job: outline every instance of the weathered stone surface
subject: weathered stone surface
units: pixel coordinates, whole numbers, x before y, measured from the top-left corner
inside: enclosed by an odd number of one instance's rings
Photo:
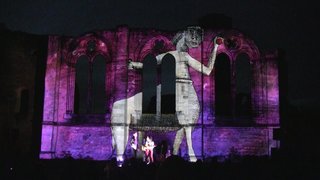
[[[119,100],[124,100],[114,110],[114,118],[125,118],[134,114],[127,114],[132,109],[125,99],[132,97],[142,90],[142,82],[141,71],[127,71],[128,58],[140,63],[149,54],[155,55],[175,49],[170,40],[176,32],[164,32],[153,30],[131,30],[126,27],[121,27],[113,31],[104,31],[91,33],[78,37],[50,36],[46,72],[43,122],[51,122],[51,125],[44,125],[41,157],[47,158],[44,151],[53,150],[51,158],[67,156],[69,152],[72,157],[79,158],[106,159],[112,153],[111,146],[110,116],[113,103]],[[226,44],[219,46],[218,54],[222,53],[226,54],[230,61],[232,102],[235,103],[235,78],[236,74],[234,65],[238,55],[244,53],[248,56],[252,72],[251,100],[252,110],[252,116],[249,124],[236,123],[242,120],[234,115],[228,117],[231,123],[222,125],[216,125],[215,104],[215,83],[213,74],[206,76],[189,67],[189,72],[199,101],[200,113],[192,135],[196,156],[205,156],[226,155],[231,152],[237,151],[242,155],[270,155],[270,148],[277,145],[272,139],[272,128],[279,126],[279,101],[277,51],[267,53],[261,52],[251,39],[236,30],[208,30],[204,31],[203,41],[200,47],[188,50],[189,55],[207,65],[213,46],[212,39],[218,34],[225,34]],[[71,119],[66,114],[74,112],[75,72],[75,64],[80,56],[86,55],[91,62],[98,53],[102,55],[106,60],[105,90],[106,94],[106,104],[105,119],[101,124],[85,122],[79,127],[79,123],[73,124]],[[95,51],[87,51],[88,42],[95,42]],[[186,151],[185,139],[180,149],[183,155]],[[141,99],[133,98],[133,104],[141,104]],[[46,132],[49,127],[54,130],[50,133]],[[187,104],[180,106],[188,109]],[[69,126],[61,125],[66,122]],[[163,133],[160,137],[167,137]],[[171,139],[172,134],[168,140],[173,143]],[[231,107],[233,113],[235,107]],[[161,48],[158,43],[162,44]]]

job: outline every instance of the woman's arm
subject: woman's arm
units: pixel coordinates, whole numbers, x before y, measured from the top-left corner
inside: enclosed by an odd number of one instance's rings
[[[219,45],[215,43],[214,43],[214,47],[213,49],[207,66],[203,65],[202,63],[197,60],[193,58],[188,54],[187,53],[186,57],[188,61],[188,65],[190,66],[199,72],[201,72],[205,74],[206,75],[210,75],[211,72],[214,66],[214,62],[215,64],[217,50]],[[216,40],[215,38],[214,42],[215,40]]]
[[[143,63],[141,62],[134,62],[130,59],[129,58],[128,65],[128,69],[142,69],[143,67]],[[158,65],[161,64],[162,60],[162,58],[167,54],[171,52],[165,52],[167,53],[163,53],[156,56],[157,63]]]
[[[167,53],[163,53],[156,56],[158,66],[159,65],[163,62],[162,61],[163,57],[167,54],[171,52],[165,52]]]
[[[128,69],[142,69],[143,67],[143,63],[139,62],[134,62],[130,59],[129,58],[128,65]]]

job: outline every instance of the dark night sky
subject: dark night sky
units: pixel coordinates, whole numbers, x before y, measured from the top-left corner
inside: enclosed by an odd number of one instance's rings
[[[198,18],[211,13],[220,13],[232,18],[233,22],[233,27],[243,32],[253,39],[260,49],[271,49],[280,48],[285,50],[288,64],[289,90],[289,101],[295,105],[304,105],[308,104],[319,105],[320,95],[320,80],[318,44],[320,40],[316,26],[320,24],[317,18],[319,8],[315,4],[305,1],[294,2],[294,1],[285,2],[277,0],[247,0],[243,1],[221,0],[179,0],[175,1],[171,0],[152,1],[148,0],[142,0],[130,1],[118,0],[113,2],[106,0],[69,1],[45,0],[1,0],[0,9],[0,22],[4,23],[9,29],[36,34],[53,34],[78,35],[95,30],[110,29],[125,24],[132,28],[136,27],[141,28],[154,28],[166,30],[174,30],[181,29],[188,25],[196,24]]]

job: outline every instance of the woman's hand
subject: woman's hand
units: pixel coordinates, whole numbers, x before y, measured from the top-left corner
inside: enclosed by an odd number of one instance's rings
[[[133,62],[132,64],[132,59],[128,59],[128,69],[134,69]]]
[[[139,62],[133,62],[132,59],[128,59],[128,69],[132,70],[133,69],[142,69],[143,67],[143,63]]]

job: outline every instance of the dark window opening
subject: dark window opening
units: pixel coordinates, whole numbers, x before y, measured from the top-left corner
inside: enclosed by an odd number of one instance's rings
[[[149,114],[155,114],[156,112],[156,101],[157,73],[157,63],[156,59],[153,55],[149,54],[144,58],[143,63],[142,77],[143,85],[142,90],[143,94],[142,105],[142,113]]]
[[[85,56],[81,56],[78,60],[76,64],[75,84],[74,99],[74,107],[73,122],[99,123],[104,122],[107,109],[107,105],[106,80],[106,68],[108,68],[105,59],[102,55],[97,55],[90,63],[89,59]]]
[[[237,58],[235,64],[235,68],[236,76],[235,81],[236,79],[235,86],[236,84],[235,109],[235,117],[240,119],[244,118],[248,120],[250,120],[251,114],[251,87],[252,75],[250,63],[249,58],[246,54],[240,54]]]
[[[175,59],[172,55],[168,54],[163,57],[161,65],[161,113],[164,114],[175,114],[176,108],[176,94],[175,96],[176,88],[176,84],[175,63]]]
[[[88,92],[89,72],[89,62],[87,57],[83,56],[81,56],[78,60],[76,64],[76,76],[75,81],[74,108],[74,112],[78,114],[86,114],[88,109],[87,110],[88,98]]]
[[[105,59],[100,55],[96,57],[93,62],[92,77],[92,102],[93,110],[92,112],[96,114],[102,114],[106,112],[106,99],[105,84],[106,64]]]
[[[232,116],[232,106],[231,99],[232,101],[231,92],[231,76],[230,61],[227,55],[225,54],[219,54],[216,59],[215,66],[214,76],[215,78],[215,111],[216,117],[221,118],[231,118]]]
[[[74,112],[75,114],[79,114],[79,108],[80,110],[79,105],[79,96],[80,98],[79,90],[77,82],[75,85],[74,100]]]

